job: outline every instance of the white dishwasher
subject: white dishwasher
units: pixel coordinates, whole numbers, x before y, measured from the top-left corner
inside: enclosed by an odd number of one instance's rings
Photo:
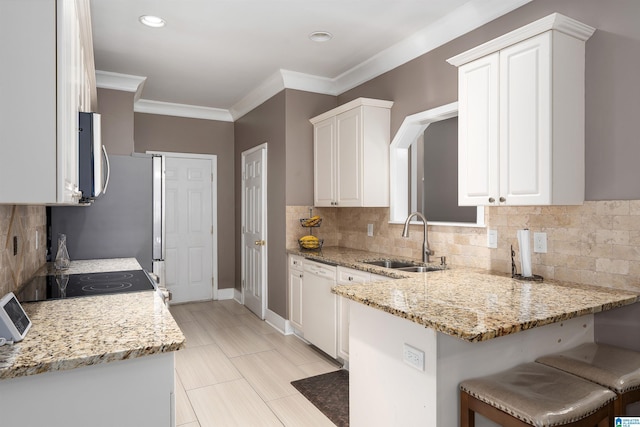
[[[305,259],[302,296],[304,335],[305,339],[332,357],[337,358],[337,295],[331,292],[331,288],[336,286],[336,267],[311,261]]]

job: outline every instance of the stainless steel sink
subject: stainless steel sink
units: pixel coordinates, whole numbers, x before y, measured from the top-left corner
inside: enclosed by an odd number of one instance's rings
[[[412,266],[397,268],[399,270],[409,272],[423,272],[440,271],[446,269],[442,266],[414,266],[416,265]]]
[[[408,272],[427,272],[445,270],[447,266],[443,264],[437,265],[424,265],[417,263],[408,261],[386,260],[374,260],[370,261],[362,261],[363,263],[377,266],[392,269]]]
[[[415,267],[415,263],[409,262],[398,261],[390,260],[377,260],[373,261],[362,261],[364,263],[381,267],[393,269],[398,269],[411,267]]]

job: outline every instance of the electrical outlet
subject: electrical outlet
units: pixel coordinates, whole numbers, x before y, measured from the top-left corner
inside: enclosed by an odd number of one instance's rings
[[[534,252],[537,253],[547,253],[547,234],[542,232],[537,232],[535,233],[534,234]]]
[[[373,224],[367,224],[367,234],[369,237],[373,237]]]
[[[424,360],[424,351],[418,349],[408,344],[404,343],[403,348],[403,358],[404,362],[413,367],[421,371],[425,371]]]
[[[487,247],[490,248],[497,248],[498,246],[498,234],[497,230],[493,230],[489,229],[487,231]]]

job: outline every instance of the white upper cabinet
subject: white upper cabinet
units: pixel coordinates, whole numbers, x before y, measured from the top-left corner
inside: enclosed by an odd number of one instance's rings
[[[89,0],[36,0],[32,1],[3,1],[0,7],[0,52],[7,67],[2,67],[0,79],[0,170],[0,203],[13,204],[60,204],[77,203],[81,195],[78,188],[78,111],[94,111],[97,105],[92,40],[90,23]]]
[[[363,207],[380,207],[389,206],[389,153],[390,131],[390,109],[393,102],[360,98],[311,119],[314,129],[314,206]]]
[[[459,69],[459,205],[566,205],[583,203],[585,175],[584,162],[584,44],[593,32],[593,28],[559,14],[553,14],[448,60]]]

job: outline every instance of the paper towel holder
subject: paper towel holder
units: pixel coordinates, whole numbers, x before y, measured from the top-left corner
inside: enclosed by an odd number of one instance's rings
[[[510,248],[511,252],[511,278],[518,280],[530,281],[541,282],[543,281],[543,277],[539,275],[534,274],[528,277],[523,276],[517,273],[516,265],[514,259],[515,255],[515,251],[513,249],[513,244]]]

